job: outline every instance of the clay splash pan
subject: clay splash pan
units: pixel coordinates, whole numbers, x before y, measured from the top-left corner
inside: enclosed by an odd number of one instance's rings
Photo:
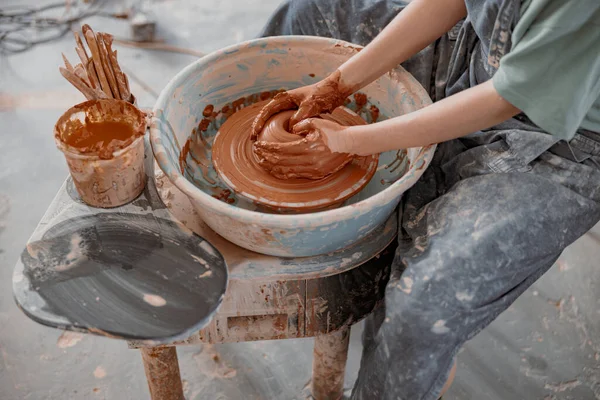
[[[320,179],[305,179],[301,178],[279,179],[270,174],[260,166],[252,149],[251,127],[255,114],[264,106],[265,102],[260,102],[241,109],[236,114],[237,127],[228,130],[231,119],[226,121],[216,135],[212,150],[213,165],[221,180],[234,192],[260,206],[264,206],[266,211],[285,213],[303,213],[320,211],[338,207],[346,200],[362,190],[369,182],[377,170],[378,156],[356,157],[339,171]],[[361,117],[345,107],[340,107],[333,112],[364,124],[365,122]]]

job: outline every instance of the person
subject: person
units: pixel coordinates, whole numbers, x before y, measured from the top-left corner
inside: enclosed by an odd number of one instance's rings
[[[564,249],[600,221],[600,2],[593,0],[414,0],[410,2],[370,0],[300,0],[284,2],[271,18],[261,35],[315,35],[335,38],[367,46],[319,83],[281,93],[260,112],[252,128],[258,131],[270,115],[285,109],[297,109],[290,123],[295,133],[317,133],[332,151],[362,155],[439,143],[431,165],[404,197],[399,208],[399,245],[385,294],[385,304],[366,321],[361,367],[351,398],[425,400],[438,399],[449,383],[458,349],[489,324],[552,266]],[[345,127],[312,117],[341,105],[347,96],[367,85],[400,63],[426,88],[435,103],[412,113],[365,126]]]

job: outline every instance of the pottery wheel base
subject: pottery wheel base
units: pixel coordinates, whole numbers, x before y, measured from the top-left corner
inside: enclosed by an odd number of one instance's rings
[[[378,155],[355,158],[342,169],[324,178],[316,180],[306,179],[279,179],[271,175],[260,166],[252,150],[251,128],[254,118],[266,102],[259,102],[236,112],[237,127],[227,129],[228,120],[221,128],[215,139],[212,149],[212,158],[215,169],[223,182],[238,194],[258,204],[277,210],[296,213],[320,211],[338,206],[366,186],[376,171],[378,163]],[[346,108],[339,108],[334,111],[355,114]]]

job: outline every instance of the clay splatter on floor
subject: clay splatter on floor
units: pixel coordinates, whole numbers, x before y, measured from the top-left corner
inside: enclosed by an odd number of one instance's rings
[[[208,344],[204,344],[201,351],[193,356],[200,371],[204,375],[211,378],[226,379],[235,377],[237,373],[236,369],[231,368],[220,356],[213,345]]]
[[[84,338],[84,334],[76,332],[66,331],[62,333],[58,339],[57,344],[58,347],[63,349],[73,347],[78,343]]]
[[[100,379],[104,379],[102,378],[106,377],[106,373],[105,369],[101,366],[97,366],[93,373],[95,378]]]

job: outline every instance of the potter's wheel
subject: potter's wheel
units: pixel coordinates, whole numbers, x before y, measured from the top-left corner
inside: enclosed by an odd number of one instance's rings
[[[255,116],[265,103],[261,102],[244,108],[236,113],[237,126],[233,129],[227,129],[230,120],[226,121],[215,138],[212,150],[212,158],[214,166],[222,181],[238,194],[267,207],[282,211],[307,212],[333,208],[360,191],[370,180],[376,171],[378,163],[378,155],[363,157],[356,157],[341,169],[326,177],[316,180],[300,178],[279,179],[267,172],[260,166],[252,148],[251,127]],[[365,123],[359,116],[344,108],[338,108],[333,113],[345,113],[353,115],[344,115],[345,119],[354,120],[354,124]]]

